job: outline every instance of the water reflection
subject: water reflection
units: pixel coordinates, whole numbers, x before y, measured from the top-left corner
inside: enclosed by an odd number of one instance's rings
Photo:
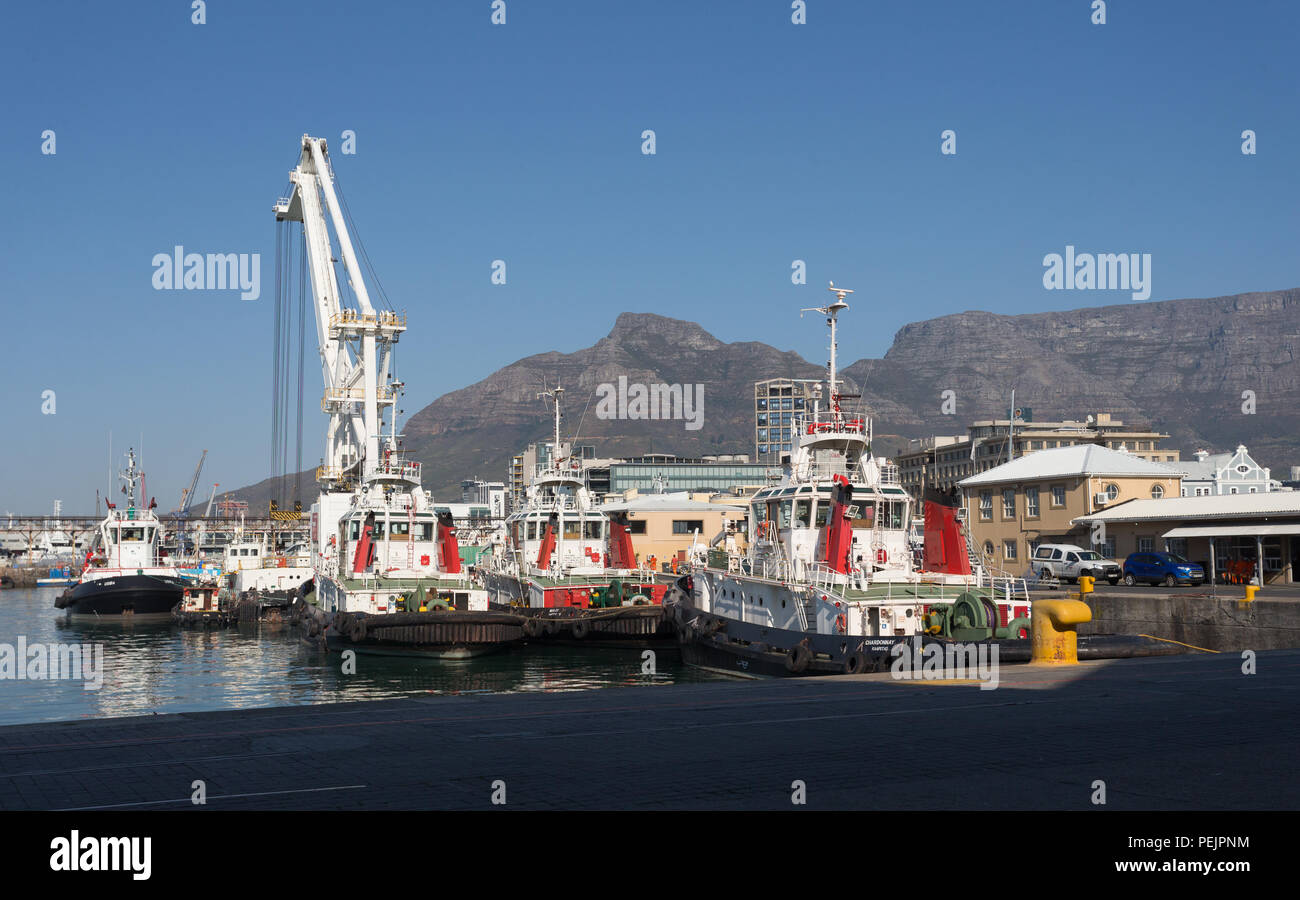
[[[533,647],[459,661],[357,655],[355,675],[342,675],[341,658],[299,643],[296,631],[284,625],[248,625],[224,630],[182,630],[167,624],[69,620],[52,607],[58,588],[0,592],[0,642],[15,644],[20,634],[32,642],[102,645],[103,685],[90,692],[78,681],[0,680],[0,724],[258,706],[294,705],[427,694],[540,691],[577,691],[623,685],[667,684],[715,678],[683,665],[675,644],[656,648],[655,676],[642,674],[641,650],[611,648]]]

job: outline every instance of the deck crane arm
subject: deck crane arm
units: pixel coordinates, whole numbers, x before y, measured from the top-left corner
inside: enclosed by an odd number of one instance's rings
[[[302,222],[325,390],[323,409],[330,417],[327,433],[327,457],[317,479],[324,485],[364,477],[378,464],[383,411],[395,403],[393,392],[379,379],[389,373],[392,346],[405,328],[404,319],[392,312],[377,312],[372,306],[343,213],[336,194],[325,139],[302,136],[300,162],[290,174],[291,196],[279,200],[273,209],[278,221]],[[330,231],[331,224],[340,250],[345,275],[358,304],[355,309],[342,306]]]

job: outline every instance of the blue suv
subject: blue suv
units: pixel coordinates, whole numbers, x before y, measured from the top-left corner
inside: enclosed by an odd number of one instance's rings
[[[1182,583],[1189,583],[1194,586],[1200,586],[1205,580],[1204,568],[1199,564],[1190,562],[1178,555],[1166,552],[1137,552],[1128,556],[1123,565],[1124,583],[1131,586],[1139,582],[1148,582],[1154,585],[1162,583],[1170,587]]]

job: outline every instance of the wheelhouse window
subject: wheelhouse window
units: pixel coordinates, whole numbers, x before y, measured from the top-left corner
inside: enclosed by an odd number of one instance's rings
[[[575,540],[581,538],[581,520],[575,519],[565,519],[563,523],[563,536],[566,540],[571,539]]]
[[[790,527],[792,506],[792,501],[788,500],[784,500],[780,502],[779,511],[779,528],[785,529]]]
[[[603,522],[599,520],[588,520],[583,523],[584,539],[599,540],[603,538]]]
[[[810,526],[811,501],[808,499],[800,499],[795,502],[794,521],[794,527],[799,528],[806,528]]]

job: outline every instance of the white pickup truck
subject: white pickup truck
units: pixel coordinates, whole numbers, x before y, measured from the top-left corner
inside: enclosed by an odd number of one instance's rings
[[[1091,576],[1098,580],[1104,580],[1113,585],[1118,583],[1122,575],[1122,567],[1116,562],[1103,557],[1095,551],[1087,550],[1076,545],[1062,544],[1043,544],[1036,548],[1032,561],[1033,571],[1045,579],[1053,577],[1066,582],[1076,582],[1080,576]]]

